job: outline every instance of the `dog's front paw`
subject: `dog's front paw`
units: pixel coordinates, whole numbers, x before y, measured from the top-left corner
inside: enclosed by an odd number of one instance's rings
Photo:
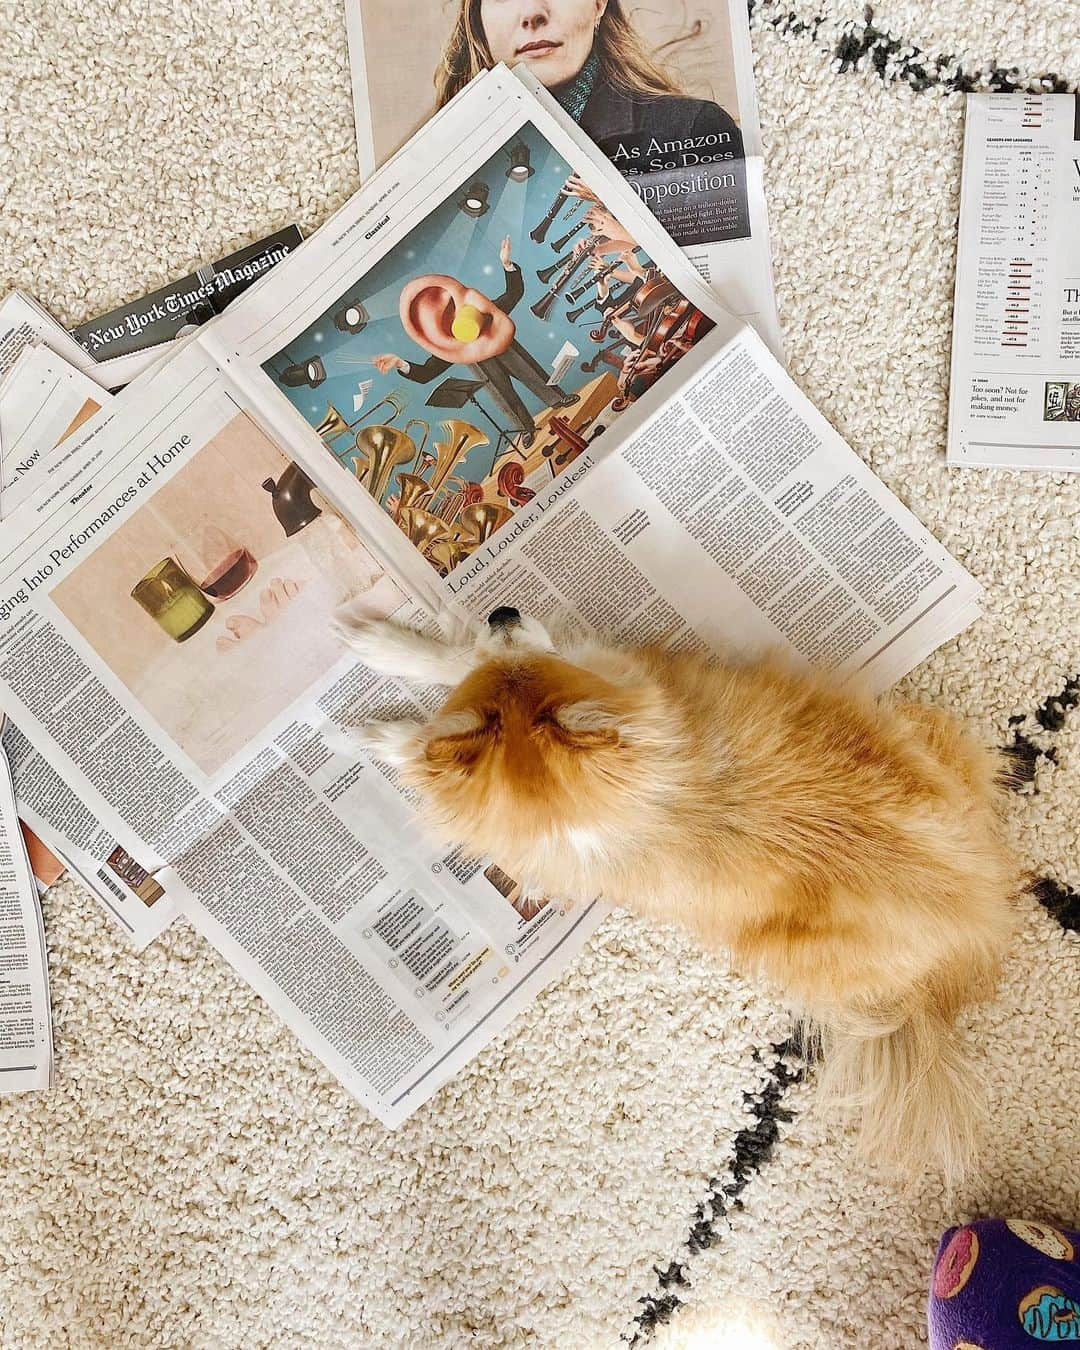
[[[401,649],[404,629],[388,620],[357,619],[340,610],[333,620],[332,626],[339,640],[359,657],[365,666],[382,673],[395,673],[398,655]]]
[[[376,759],[393,766],[403,765],[411,759],[417,747],[421,724],[414,721],[371,721],[357,728],[352,735],[353,742],[358,748]]]

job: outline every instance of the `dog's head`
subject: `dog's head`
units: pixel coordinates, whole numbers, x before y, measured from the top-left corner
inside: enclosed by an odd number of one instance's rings
[[[636,688],[616,686],[558,656],[544,626],[508,607],[494,611],[477,643],[479,664],[450,694],[440,714],[425,729],[411,762],[404,767],[405,777],[421,790],[431,811],[452,834],[476,849],[505,856],[508,840],[529,848],[572,827],[587,828],[608,817],[633,777],[642,726],[642,696]]]

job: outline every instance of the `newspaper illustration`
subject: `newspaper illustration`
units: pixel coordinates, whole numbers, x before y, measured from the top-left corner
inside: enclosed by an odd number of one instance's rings
[[[763,178],[763,155],[754,88],[747,10],[733,0],[683,0],[671,6],[650,6],[630,0],[553,0],[540,6],[506,0],[418,0],[404,9],[392,0],[346,0],[360,169],[365,178],[477,75],[500,62],[529,73],[601,149],[715,289],[726,306],[757,328],[777,356],[783,356],[773,288]],[[584,206],[572,193],[552,198],[546,227],[553,241],[573,238],[583,227]],[[512,147],[504,171],[521,183],[533,170],[524,147]]]
[[[40,895],[61,879],[67,870],[62,860],[48,848],[36,833],[20,818],[19,822],[31,869]]]
[[[1017,94],[968,95],[955,301],[947,460],[952,464],[1071,470],[1080,469],[1080,95]]]
[[[569,170],[565,159],[532,127],[526,127],[482,163],[462,195],[441,203],[364,277],[363,290],[339,294],[306,328],[262,366],[316,431],[337,463],[353,474],[371,459],[370,490],[437,571],[450,573],[568,465],[713,327],[713,321],[677,288],[644,246],[581,184],[587,207],[574,240],[553,256],[544,241],[550,202],[563,196]],[[518,181],[505,167],[515,157],[530,164],[530,177]]]
[[[370,717],[423,716],[442,696],[369,671],[329,639],[329,619],[341,606],[421,626],[479,618],[501,602],[624,640],[744,649],[776,644],[884,688],[977,613],[979,587],[881,484],[802,397],[758,336],[726,311],[634,194],[568,117],[552,114],[511,73],[500,67],[472,83],[317,234],[192,339],[86,435],[82,467],[52,478],[8,522],[0,544],[0,702],[51,766],[342,1083],[389,1126],[404,1120],[500,1031],[582,947],[606,911],[598,899],[532,895],[494,859],[471,859],[425,834],[392,769],[357,750],[349,731]],[[656,303],[624,311],[634,330],[668,318],[683,335],[638,386],[613,368],[603,398],[566,365],[565,321],[516,322],[551,291],[518,243],[533,228],[551,176],[587,187],[642,270],[664,279]],[[537,195],[503,196],[491,169],[522,143],[536,161]],[[452,256],[430,254],[459,218],[467,224]],[[462,402],[429,401],[450,380]],[[624,334],[628,363],[643,344]]]

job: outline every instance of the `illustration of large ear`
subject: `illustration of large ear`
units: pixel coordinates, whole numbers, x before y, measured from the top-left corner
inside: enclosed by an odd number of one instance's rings
[[[425,760],[434,767],[447,768],[455,767],[468,768],[475,763],[492,732],[492,725],[475,712],[465,711],[446,714],[437,718],[430,725],[424,753]]]
[[[628,728],[624,715],[598,700],[589,699],[566,704],[554,710],[550,716],[550,725],[560,741],[570,747],[585,750],[617,745],[624,739]]]

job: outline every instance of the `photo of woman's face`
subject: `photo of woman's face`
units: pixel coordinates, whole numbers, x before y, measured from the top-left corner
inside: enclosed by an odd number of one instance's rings
[[[607,0],[482,0],[480,14],[485,36],[494,61],[514,65],[523,62],[545,87],[552,88],[573,79],[583,67],[591,51],[597,22],[606,8]]]

